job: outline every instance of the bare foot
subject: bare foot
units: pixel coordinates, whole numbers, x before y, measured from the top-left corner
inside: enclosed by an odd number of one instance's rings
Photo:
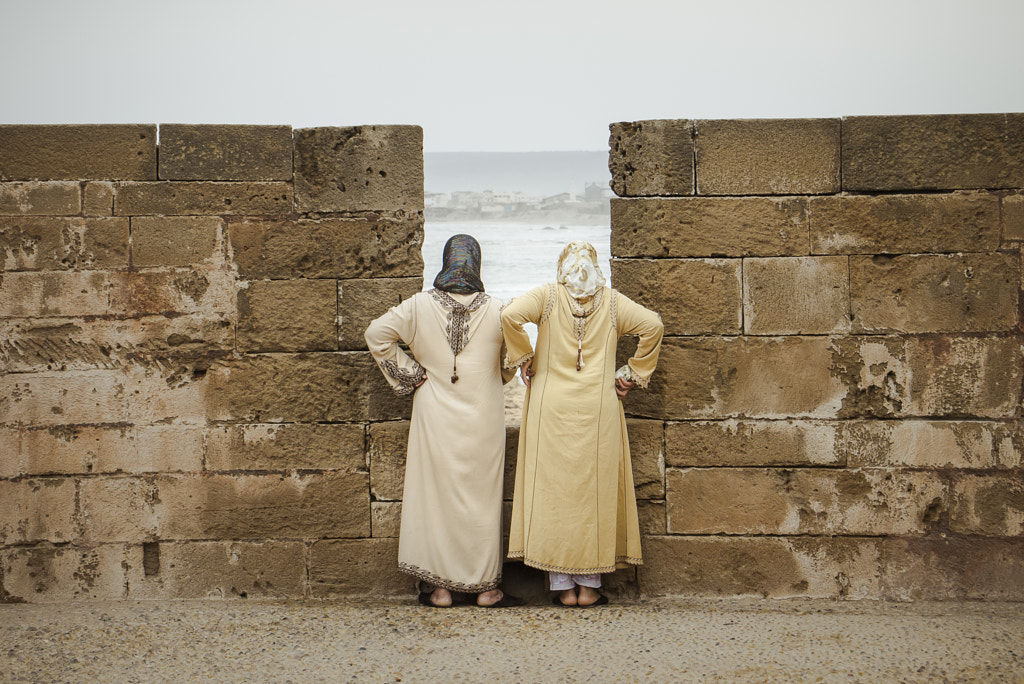
[[[478,594],[477,599],[477,605],[483,607],[491,606],[500,601],[503,597],[502,591],[498,589],[492,590]]]
[[[452,605],[452,594],[446,589],[438,587],[434,589],[431,595],[430,600],[433,605],[439,607],[447,607]]]
[[[583,606],[588,606],[593,604],[601,598],[601,594],[596,589],[582,586],[579,589],[578,605]]]
[[[571,588],[561,592],[559,595],[560,602],[565,606],[573,606],[577,605],[577,596],[575,588]]]

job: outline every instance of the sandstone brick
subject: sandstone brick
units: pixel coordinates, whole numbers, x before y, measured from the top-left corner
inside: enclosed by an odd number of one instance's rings
[[[164,215],[169,216],[220,215],[261,215],[290,214],[294,211],[292,185],[285,182],[243,182],[162,181],[158,182],[119,182],[114,185],[114,215],[121,216]]]
[[[172,270],[119,272],[110,274],[110,314],[133,317],[152,315],[199,314],[210,316],[233,314],[237,306],[236,302],[238,285],[234,275],[225,269],[207,265]]]
[[[129,367],[124,374],[124,389],[127,402],[127,420],[140,424],[204,425],[206,421],[205,393],[210,381],[205,375],[192,372],[187,368],[179,369],[163,369],[158,365],[154,368]]]
[[[0,551],[0,597],[6,592],[9,602],[24,601],[31,603],[64,602],[77,599],[108,600],[120,600],[125,598],[125,573],[124,568],[125,550],[122,545],[99,545],[90,547],[64,546],[58,547],[46,546],[30,548],[13,548]]]
[[[350,422],[368,420],[388,420],[408,417],[411,409],[410,398],[395,396],[367,352],[346,352],[336,354],[326,353],[272,354],[253,356],[222,363],[211,368],[212,384],[206,394],[207,418],[212,421],[257,422]]]
[[[641,589],[645,596],[680,596],[729,597],[752,596],[768,598],[849,598],[876,599],[882,597],[878,572],[880,542],[874,539],[852,538],[805,538],[799,539],[723,537],[670,537],[655,536],[648,538],[644,564],[638,569]]]
[[[81,210],[81,191],[78,183],[69,181],[54,181],[50,182],[26,182],[0,183],[0,214],[25,215],[41,215],[58,216],[79,214]]]
[[[160,130],[159,178],[163,180],[267,181],[292,180],[292,135],[291,126],[162,124]]]
[[[136,217],[131,219],[132,241],[132,263],[135,268],[158,267],[184,267],[222,261],[223,220],[215,217]]]
[[[112,182],[86,182],[84,188],[82,206],[82,213],[86,216],[113,216],[113,209],[114,187]]]
[[[1024,475],[1014,471],[1001,473],[957,474],[954,478],[952,488],[950,518],[950,529],[957,533],[1003,537],[1024,537]]]
[[[845,465],[846,457],[845,445],[837,442],[837,425],[829,422],[792,420],[776,421],[725,420],[670,423],[666,424],[666,465],[673,467],[756,466],[807,466],[811,465],[840,466]]]
[[[364,334],[370,322],[401,302],[419,292],[423,289],[423,277],[415,278],[379,278],[342,280],[338,284],[338,307],[339,323],[338,344],[341,350],[350,350],[366,349]]]
[[[955,115],[870,116],[845,118],[842,124],[842,177],[844,191],[950,190],[976,188],[1024,188],[1024,114],[959,114]]]
[[[906,421],[852,421],[838,425],[838,444],[848,456],[848,466],[853,467],[981,468],[1018,467],[1024,446],[1024,436],[1017,425],[986,421],[937,421],[910,420]]]
[[[15,481],[0,481],[0,546],[45,541],[57,543],[71,541],[75,536],[76,494],[75,481],[64,478],[44,478]]]
[[[338,333],[336,325],[338,314],[338,284],[334,279],[253,281],[238,293],[238,310],[237,345],[239,350],[245,352],[308,351],[331,351],[338,348]]]
[[[689,259],[625,260],[615,259],[611,264],[612,281],[617,290],[631,299],[659,313],[668,335],[739,334],[742,325],[741,282],[741,259]]]
[[[423,237],[423,221],[420,216],[401,220],[332,219],[316,220],[268,221],[249,220],[230,224],[229,231],[231,249],[240,274],[250,279],[313,278],[422,277],[423,267],[421,248]]]
[[[665,495],[664,482],[665,448],[665,435],[663,423],[659,421],[630,419],[627,424],[632,464],[633,477],[636,496],[642,499],[663,499]]]
[[[0,478],[13,478],[28,472],[25,455],[22,445],[24,430],[19,427],[0,427]]]
[[[807,255],[808,251],[807,200],[802,198],[700,198],[611,200],[611,254],[616,258],[637,257],[686,258]]]
[[[860,196],[853,195],[813,198],[809,199],[809,220],[812,254],[883,254],[993,251],[999,246],[999,201],[993,194],[976,192],[958,192],[950,194]]]
[[[1021,385],[1024,360],[1020,343],[1015,338],[935,336],[931,337],[909,338],[907,342],[907,364],[909,371],[910,402],[907,412],[913,415],[929,416],[992,418],[1008,418],[1014,415],[1021,402]]]
[[[331,470],[340,469],[365,470],[364,429],[361,424],[254,424],[248,425],[219,426],[210,428],[206,443],[206,469],[214,471],[259,470]]]
[[[936,473],[893,470],[863,470],[708,468],[667,471],[666,493],[669,534],[742,534],[891,535],[921,534],[931,529],[946,506],[946,487]]]
[[[0,217],[0,248],[4,258],[3,271],[23,271],[81,269],[128,268],[129,227],[127,219],[115,218],[4,217]]]
[[[404,483],[404,475],[406,460],[408,437],[410,425],[408,421],[393,421],[371,424],[368,428],[368,452],[370,479],[370,492],[377,501],[396,501],[403,499]]]
[[[127,424],[106,427],[61,425],[24,430],[21,434],[22,473],[32,475],[97,473],[125,469],[134,466],[137,454],[135,429]]]
[[[162,504],[161,492],[154,477],[99,477],[83,479],[80,485],[83,528],[82,538],[90,543],[113,542],[126,542],[139,543],[157,538]]]
[[[70,272],[23,272],[5,273],[0,280],[0,318],[20,318],[56,316],[102,316],[109,312],[110,274],[100,271]]]
[[[155,125],[128,124],[124,125],[0,125],[0,180],[84,180],[152,180],[156,178],[157,132]]]
[[[0,375],[0,424],[41,425],[118,423],[127,421],[128,413],[123,375],[115,371],[95,371],[91,372],[19,374]]]
[[[694,195],[694,177],[693,164],[694,150],[692,122],[685,120],[649,120],[643,121],[615,123],[610,125],[609,148],[609,168],[612,176],[611,187],[616,194],[623,197],[664,196]]]
[[[132,599],[262,598],[302,598],[305,594],[306,568],[306,545],[299,541],[279,541],[253,542],[234,541],[230,542],[162,542],[149,545],[133,545],[128,548],[127,569],[128,597]]]
[[[205,433],[203,428],[197,425],[163,424],[161,425],[140,425],[135,428],[135,447],[131,454],[134,458],[126,463],[125,453],[105,453],[102,458],[97,458],[95,469],[101,472],[151,473],[186,472],[196,472],[202,469],[203,463]]]
[[[312,545],[309,578],[311,596],[319,598],[354,597],[391,597],[408,596],[414,593],[415,581],[411,576],[400,572],[397,567],[398,539],[367,539],[363,540],[330,540],[318,541]]]
[[[637,500],[637,506],[641,535],[645,536],[658,535],[667,535],[667,530],[666,505],[664,501],[650,500]]]
[[[1024,242],[1024,194],[1013,194],[1001,198],[1000,209],[1002,221],[1002,240],[1009,242]]]
[[[843,333],[850,331],[850,271],[847,257],[799,257],[795,258],[752,258],[743,260],[743,325],[745,334],[762,335],[825,334]]]
[[[866,417],[892,417],[906,415],[911,401],[910,376],[911,371],[907,359],[905,339],[896,337],[855,337],[837,338],[832,341],[830,367],[832,376],[846,387],[837,416],[844,419]]]
[[[299,212],[390,211],[422,211],[424,196],[422,130],[419,126],[357,126],[308,128],[294,131],[295,195]]]
[[[1017,539],[1011,540],[955,537],[947,539],[927,538],[896,538],[883,540],[882,573],[884,590],[883,599],[897,601],[978,600],[1001,601],[1024,601],[1024,540]]]
[[[372,538],[398,538],[401,526],[401,509],[402,503],[398,501],[373,501],[371,505],[372,527]]]
[[[753,119],[749,120],[703,120],[695,122],[696,189],[698,195],[768,195],[837,193],[840,189],[840,119]]]

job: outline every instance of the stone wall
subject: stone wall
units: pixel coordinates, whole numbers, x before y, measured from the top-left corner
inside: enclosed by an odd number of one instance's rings
[[[646,547],[638,585],[646,595],[814,597],[893,599],[1024,599],[1024,488],[1022,424],[1021,243],[1024,239],[1024,114],[876,117],[813,120],[643,121],[611,125],[611,135],[613,276],[617,289],[662,313],[667,332],[652,390],[627,397]]]

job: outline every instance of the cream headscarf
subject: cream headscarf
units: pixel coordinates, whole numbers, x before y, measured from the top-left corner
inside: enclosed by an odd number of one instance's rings
[[[595,249],[590,243],[583,241],[572,241],[565,246],[558,260],[558,269],[557,282],[565,286],[571,297],[580,300],[591,297],[605,285],[606,281],[598,264],[598,257]]]

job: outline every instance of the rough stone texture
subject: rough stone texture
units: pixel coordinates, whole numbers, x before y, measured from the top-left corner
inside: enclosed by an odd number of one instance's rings
[[[367,348],[364,333],[370,322],[401,302],[423,290],[423,277],[416,278],[385,278],[349,279],[338,282],[338,347],[343,350],[361,350]]]
[[[506,425],[505,452],[505,458],[503,474],[503,499],[509,506],[504,519],[509,521],[511,513],[511,502],[514,496],[515,477],[518,458],[519,425]]]
[[[192,268],[171,270],[119,272],[110,274],[110,286],[109,311],[103,312],[132,317],[151,315],[193,314],[212,316],[228,316],[234,314],[236,306],[237,282],[233,274],[226,269],[214,266],[197,266]]]
[[[238,293],[238,308],[237,347],[242,352],[331,351],[338,349],[338,334],[336,324],[338,316],[338,285],[334,279],[313,280],[298,279],[294,280],[254,281]]]
[[[114,185],[110,182],[86,182],[84,189],[82,204],[82,213],[86,216],[113,216]]]
[[[357,126],[298,129],[294,133],[295,196],[299,212],[394,211],[416,212],[423,210],[424,204],[422,129],[418,126]]]
[[[626,421],[629,439],[635,492],[638,499],[663,499],[665,495],[664,482],[665,458],[665,432],[663,423],[659,421],[631,419]]]
[[[402,499],[404,486],[404,474],[410,425],[408,421],[393,421],[371,424],[368,428],[368,442],[367,453],[369,461],[370,491],[373,498],[379,501],[397,501]]]
[[[691,259],[629,260],[614,259],[611,265],[612,282],[618,291],[635,301],[655,311],[661,316],[667,335],[735,334],[740,333],[742,322],[741,288],[742,284],[741,259]]]
[[[840,119],[753,119],[749,120],[701,120],[695,122],[696,189],[698,195],[770,195],[835,193],[840,191]]]
[[[0,217],[0,254],[3,258],[3,271],[10,271],[121,269],[128,268],[129,221],[122,218]]]
[[[838,446],[846,453],[849,467],[896,467],[990,469],[995,468],[1019,468],[1024,450],[1024,435],[1018,422],[1008,423],[985,421],[936,421],[909,420],[905,421],[852,421],[836,425]]]
[[[141,543],[159,538],[160,515],[164,503],[155,477],[100,477],[81,480],[79,493],[82,511],[82,539],[90,543],[123,542]]]
[[[123,423],[128,420],[128,404],[125,394],[125,379],[122,373],[114,371],[94,371],[70,374],[56,372],[0,375],[0,423],[26,427],[34,425]]]
[[[1024,540],[1017,539],[1011,540],[954,537],[949,539],[937,538],[895,538],[885,540],[882,545],[882,557],[883,599],[899,601],[940,601],[954,599],[1024,601]]]
[[[721,421],[670,422],[666,426],[666,465],[672,467],[763,466],[846,466],[845,445],[837,442],[838,424],[818,421],[741,421],[733,419]]]
[[[18,481],[0,481],[0,545],[8,545],[46,541],[57,543],[70,541],[75,537],[76,487],[71,479],[25,479]]]
[[[883,254],[992,251],[999,247],[999,200],[989,193],[958,192],[950,194],[815,197],[809,200],[809,218],[811,249],[812,254]]]
[[[67,181],[55,181],[53,182],[28,182],[0,183],[0,215],[8,214],[17,215],[47,215],[54,216],[79,214],[82,209],[81,191],[78,183]]]
[[[100,545],[89,547],[62,546],[58,547],[44,546],[0,549],[0,596],[6,595],[5,602],[63,602],[79,599],[125,599],[125,549],[123,545]]]
[[[686,196],[694,194],[694,162],[693,123],[685,120],[650,120],[643,121],[616,123],[610,125],[609,149],[609,168],[612,177],[611,186],[616,195],[623,197],[665,196]]]
[[[157,130],[155,125],[0,125],[0,180],[152,180],[156,179],[157,149]]]
[[[246,221],[232,224],[229,229],[230,244],[240,275],[251,278],[348,278],[422,276],[423,264],[420,248],[423,240],[423,221],[421,217],[401,220],[336,219],[285,221]]]
[[[292,134],[290,126],[162,124],[160,130],[159,179],[164,180],[262,181],[292,180]]]
[[[808,254],[807,200],[803,198],[678,198],[674,199],[612,199],[611,204],[611,255],[618,258],[637,257],[681,258],[695,257],[797,256]]]
[[[648,500],[638,500],[637,504],[641,535],[645,537],[653,535],[667,535],[667,527],[666,506],[664,501]]]
[[[359,424],[251,424],[212,427],[207,435],[205,463],[207,470],[216,471],[253,470],[257,471],[304,470],[333,470],[338,469],[365,470],[364,441],[364,427]]]
[[[952,488],[952,504],[950,512],[950,528],[956,533],[1003,537],[1024,537],[1024,474],[1018,471],[1001,473],[981,474],[956,474]]]
[[[0,318],[31,318],[55,316],[65,317],[102,316],[109,311],[109,275],[104,272],[4,273],[0,281]]]
[[[136,217],[131,219],[132,248],[132,263],[135,268],[158,267],[188,267],[194,265],[223,261],[223,220],[217,217]]]
[[[1007,418],[1013,417],[1021,402],[1021,385],[1024,368],[1021,345],[1018,339],[1001,337],[965,338],[936,336],[908,339],[906,352],[909,377],[910,402],[907,411],[912,415],[956,417]]]
[[[1001,198],[1002,234],[1003,240],[1013,242],[1024,242],[1024,194],[1015,194]]]
[[[328,540],[316,542],[311,548],[309,579],[311,596],[318,598],[353,597],[370,595],[375,596],[407,596],[415,592],[415,580],[409,575],[399,572],[397,566],[398,539],[366,539],[362,540]]]
[[[801,257],[795,258],[743,259],[743,331],[749,335],[837,334],[850,331],[850,271],[847,257]]]
[[[371,501],[372,532],[371,536],[375,538],[398,538],[401,526],[401,511],[402,503],[398,501]]]
[[[292,185],[285,182],[171,182],[119,182],[114,185],[114,214],[118,216],[174,215],[271,215],[290,214],[294,211]]]
[[[850,257],[850,295],[855,327],[859,332],[985,332],[1008,331],[1017,328],[1021,276],[1019,256],[1006,253],[987,254],[866,256]]]

